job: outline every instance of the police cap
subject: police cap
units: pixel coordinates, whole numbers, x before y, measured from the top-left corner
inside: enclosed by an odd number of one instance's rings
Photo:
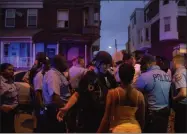
[[[104,51],[99,51],[93,60],[97,65],[99,65],[103,63],[106,64],[112,64],[112,57],[108,52]]]

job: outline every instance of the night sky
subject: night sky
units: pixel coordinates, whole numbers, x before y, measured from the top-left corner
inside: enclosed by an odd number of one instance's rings
[[[115,39],[117,39],[118,49],[118,50],[125,49],[125,43],[127,42],[128,38],[128,26],[130,22],[130,16],[133,12],[135,8],[139,8],[144,7],[144,2],[142,1],[101,1],[101,19],[102,23],[101,28],[101,47],[100,45],[101,50],[106,50],[110,52],[112,54],[114,53],[114,49]],[[109,48],[110,45],[113,48]]]

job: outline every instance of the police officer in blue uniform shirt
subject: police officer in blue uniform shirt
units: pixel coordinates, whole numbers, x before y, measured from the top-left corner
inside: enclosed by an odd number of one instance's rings
[[[56,115],[58,111],[58,109],[64,105],[65,105],[69,98],[70,97],[69,84],[68,80],[66,78],[63,73],[64,72],[68,69],[67,63],[64,57],[60,55],[56,55],[52,60],[52,65],[51,69],[47,72],[46,73],[43,78],[43,87],[42,91],[45,108],[46,126],[46,132],[51,133],[57,133],[66,132],[66,129],[65,122],[58,122],[57,118],[56,120]]]
[[[99,51],[101,52],[98,52],[94,60],[95,64],[95,70],[93,71],[87,71],[87,72],[82,78],[79,83],[79,87],[69,100],[65,107],[61,108],[59,113],[58,113],[57,117],[59,121],[63,120],[63,116],[76,102],[78,105],[78,110],[79,108],[78,117],[78,127],[77,132],[94,133],[96,133],[101,121],[104,114],[106,97],[109,89],[115,88],[118,86],[114,77],[108,70],[112,63],[112,58],[110,54],[104,51]]]
[[[144,132],[155,133],[166,133],[167,131],[168,124],[169,112],[170,112],[168,107],[169,103],[169,92],[171,84],[171,79],[169,75],[160,69],[160,67],[156,65],[156,58],[151,55],[147,54],[143,56],[141,63],[141,70],[144,70],[144,73],[141,74],[137,81],[136,85],[137,89],[138,89],[144,93],[146,99],[147,105],[146,118],[146,122],[144,130]]]
[[[187,89],[187,70],[184,65],[185,63],[185,58],[181,55],[176,55],[173,59],[173,66],[175,70],[175,72],[173,76],[174,93],[177,93],[173,95],[173,99],[175,103],[175,132],[178,133],[187,133],[187,93],[186,95]],[[181,78],[179,79],[176,77],[180,76]]]

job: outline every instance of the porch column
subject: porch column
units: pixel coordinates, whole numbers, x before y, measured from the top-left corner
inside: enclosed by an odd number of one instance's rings
[[[1,47],[0,45],[0,49],[1,55],[0,53],[1,58],[0,59],[0,63],[3,63],[4,53],[4,45],[2,41],[0,43]]]
[[[59,53],[59,43],[57,43],[57,47],[56,52],[57,56]]]
[[[85,45],[85,68],[87,65],[87,45]]]
[[[35,43],[32,43],[33,49],[32,48],[33,52],[33,56],[32,63],[34,64],[36,56],[36,52],[35,54],[36,50],[35,47]]]

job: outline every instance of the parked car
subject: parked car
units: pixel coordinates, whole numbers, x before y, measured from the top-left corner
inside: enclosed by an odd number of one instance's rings
[[[19,104],[21,110],[24,110],[26,113],[27,111],[32,109],[31,101],[30,92],[30,85],[27,83],[23,81],[23,78],[26,73],[26,71],[18,71],[20,72],[15,72],[14,75],[14,80],[16,85],[18,86],[19,90],[19,102],[20,106]]]

